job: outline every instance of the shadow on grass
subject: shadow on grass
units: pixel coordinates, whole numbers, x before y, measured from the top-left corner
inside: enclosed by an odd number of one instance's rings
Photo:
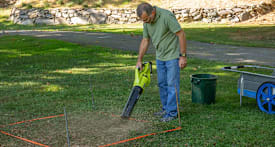
[[[222,44],[242,46],[257,47],[261,47],[274,48],[275,44],[275,31],[274,33],[275,25],[256,25],[242,24],[238,25],[238,24],[234,25],[206,24],[182,24],[183,28],[186,34],[188,40],[192,40],[210,43]],[[127,28],[127,26],[122,26],[116,25],[111,28],[109,24],[99,25],[72,25],[74,26],[60,25],[53,26],[51,25],[40,25],[28,26],[13,24],[9,21],[5,21],[0,25],[0,29],[5,30],[37,30],[60,31],[76,31],[99,32],[103,32],[118,33],[136,35],[142,35],[142,28]]]

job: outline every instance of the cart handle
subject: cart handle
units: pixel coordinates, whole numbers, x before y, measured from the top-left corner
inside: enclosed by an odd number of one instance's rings
[[[231,66],[221,68],[225,70],[228,69],[230,69],[228,70],[233,69],[246,68],[246,67],[253,68],[266,69],[270,70],[274,70],[275,72],[275,68],[264,67],[260,66],[252,65],[243,65],[239,66]]]
[[[244,68],[246,66],[243,65],[241,66],[233,66],[225,67],[222,69],[233,69]]]

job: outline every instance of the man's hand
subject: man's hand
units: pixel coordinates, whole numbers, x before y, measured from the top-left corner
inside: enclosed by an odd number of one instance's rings
[[[179,65],[180,69],[184,69],[187,65],[187,58],[185,57],[180,57],[179,60]]]
[[[142,69],[142,62],[141,61],[137,61],[136,68],[140,68],[140,72]]]

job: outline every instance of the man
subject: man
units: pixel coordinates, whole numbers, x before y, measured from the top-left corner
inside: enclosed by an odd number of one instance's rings
[[[142,61],[143,57],[147,50],[149,45],[150,38],[156,50],[156,58],[157,70],[158,82],[160,97],[162,105],[162,111],[155,113],[156,116],[160,116],[162,122],[167,122],[172,120],[177,117],[177,109],[176,92],[179,99],[180,74],[180,70],[187,66],[186,49],[186,41],[185,34],[173,13],[167,10],[159,8],[155,6],[153,7],[147,3],[143,3],[137,6],[137,14],[139,18],[143,21],[143,38],[140,44],[139,50],[139,54],[136,66],[142,68]]]

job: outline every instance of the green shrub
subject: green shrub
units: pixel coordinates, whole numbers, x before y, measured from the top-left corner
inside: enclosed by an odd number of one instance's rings
[[[22,8],[31,9],[32,7],[32,5],[30,4],[22,3]]]
[[[101,7],[103,5],[104,1],[103,0],[99,0],[95,2],[95,7]]]
[[[75,0],[77,4],[81,5],[82,3],[83,5],[84,0]]]
[[[64,1],[62,0],[57,0],[56,4],[60,5],[64,5]]]
[[[67,1],[66,6],[71,7],[74,5],[74,2],[68,2]]]
[[[43,3],[44,8],[49,8],[50,6],[49,2],[46,0],[44,0]]]
[[[84,8],[88,8],[90,7],[86,4],[84,4],[83,6]]]

